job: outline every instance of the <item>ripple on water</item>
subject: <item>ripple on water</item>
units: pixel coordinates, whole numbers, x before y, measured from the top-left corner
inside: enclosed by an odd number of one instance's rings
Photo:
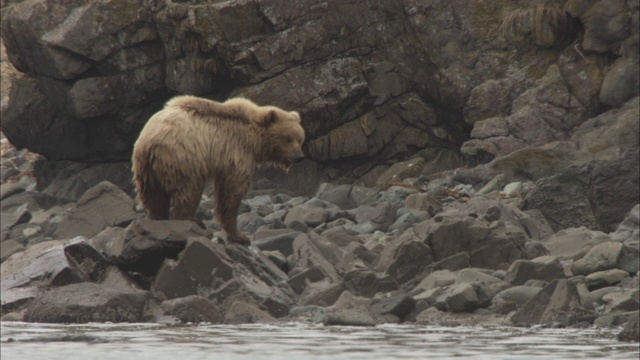
[[[346,327],[329,327],[296,323],[277,325],[253,324],[232,326],[224,325],[201,325],[173,326],[158,324],[74,324],[70,325],[5,322],[0,324],[1,360],[27,359],[68,360],[81,356],[88,359],[121,360],[130,358],[159,360],[216,359],[392,359],[454,358],[459,359],[555,359],[590,358],[639,359],[638,344],[618,342],[615,338],[618,329],[558,329],[491,327],[448,327],[401,325],[385,325],[372,328]]]

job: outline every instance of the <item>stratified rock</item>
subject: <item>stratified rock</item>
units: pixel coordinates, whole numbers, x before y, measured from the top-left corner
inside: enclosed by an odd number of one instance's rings
[[[0,283],[1,287],[2,310],[6,311],[20,306],[37,296],[43,291],[43,287],[47,285],[61,286],[90,280],[71,263],[64,251],[69,242],[65,241],[46,241],[31,246],[21,253],[16,254],[0,265],[1,279]],[[81,238],[75,241],[83,241]]]
[[[327,221],[329,217],[329,211],[321,207],[314,206],[306,204],[295,206],[289,210],[284,220],[284,224],[291,228],[291,224],[295,222],[299,222],[306,225],[311,227],[315,227]]]
[[[110,322],[141,322],[149,295],[145,291],[127,288],[112,288],[102,285],[84,282],[53,289],[37,297],[26,310],[24,320],[30,322],[65,323]]]

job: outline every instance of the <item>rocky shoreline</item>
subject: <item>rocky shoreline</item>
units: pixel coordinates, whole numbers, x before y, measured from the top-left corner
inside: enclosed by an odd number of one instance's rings
[[[638,342],[638,264],[639,204],[628,210],[622,221],[609,233],[583,227],[553,228],[539,209],[527,207],[544,183],[554,183],[553,178],[502,184],[499,176],[481,189],[457,181],[454,171],[433,179],[394,176],[400,180],[383,188],[322,184],[313,196],[293,196],[277,191],[255,190],[242,206],[238,227],[252,236],[251,248],[225,244],[212,217],[212,200],[204,195],[198,214],[207,227],[206,231],[191,222],[146,220],[131,195],[107,181],[98,183],[73,202],[37,191],[32,169],[38,157],[14,149],[3,139],[3,175],[2,192],[2,321],[59,322],[205,322],[229,324],[286,321],[307,321],[329,325],[370,326],[383,323],[403,323],[455,325],[507,324],[522,326],[540,325],[557,327],[618,326],[626,325],[619,338]],[[568,212],[578,199],[562,205]]]

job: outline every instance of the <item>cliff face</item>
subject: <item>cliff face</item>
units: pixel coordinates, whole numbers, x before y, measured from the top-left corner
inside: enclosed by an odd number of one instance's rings
[[[12,63],[26,75],[15,79],[2,120],[2,130],[13,144],[44,155],[48,160],[128,161],[131,147],[145,121],[174,94],[191,94],[217,99],[241,95],[261,104],[270,104],[301,112],[308,137],[306,148],[309,160],[294,167],[292,180],[312,189],[321,181],[355,181],[371,184],[390,162],[406,159],[417,154],[427,159],[423,167],[432,172],[460,166],[465,162],[481,163],[533,145],[569,140],[584,122],[638,95],[638,1],[553,1],[533,6],[527,1],[434,0],[316,1],[172,1],[168,0],[64,1],[29,0],[5,6],[2,13],[2,36]],[[638,146],[631,140],[615,147]]]

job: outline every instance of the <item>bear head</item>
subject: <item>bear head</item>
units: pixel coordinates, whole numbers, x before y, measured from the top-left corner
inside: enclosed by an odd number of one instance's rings
[[[304,156],[302,149],[302,145],[305,139],[305,135],[299,114],[295,111],[289,112],[283,110],[275,107],[266,107],[266,111],[258,120],[258,125],[264,129],[262,162],[270,163],[288,170],[294,162],[301,160]]]

